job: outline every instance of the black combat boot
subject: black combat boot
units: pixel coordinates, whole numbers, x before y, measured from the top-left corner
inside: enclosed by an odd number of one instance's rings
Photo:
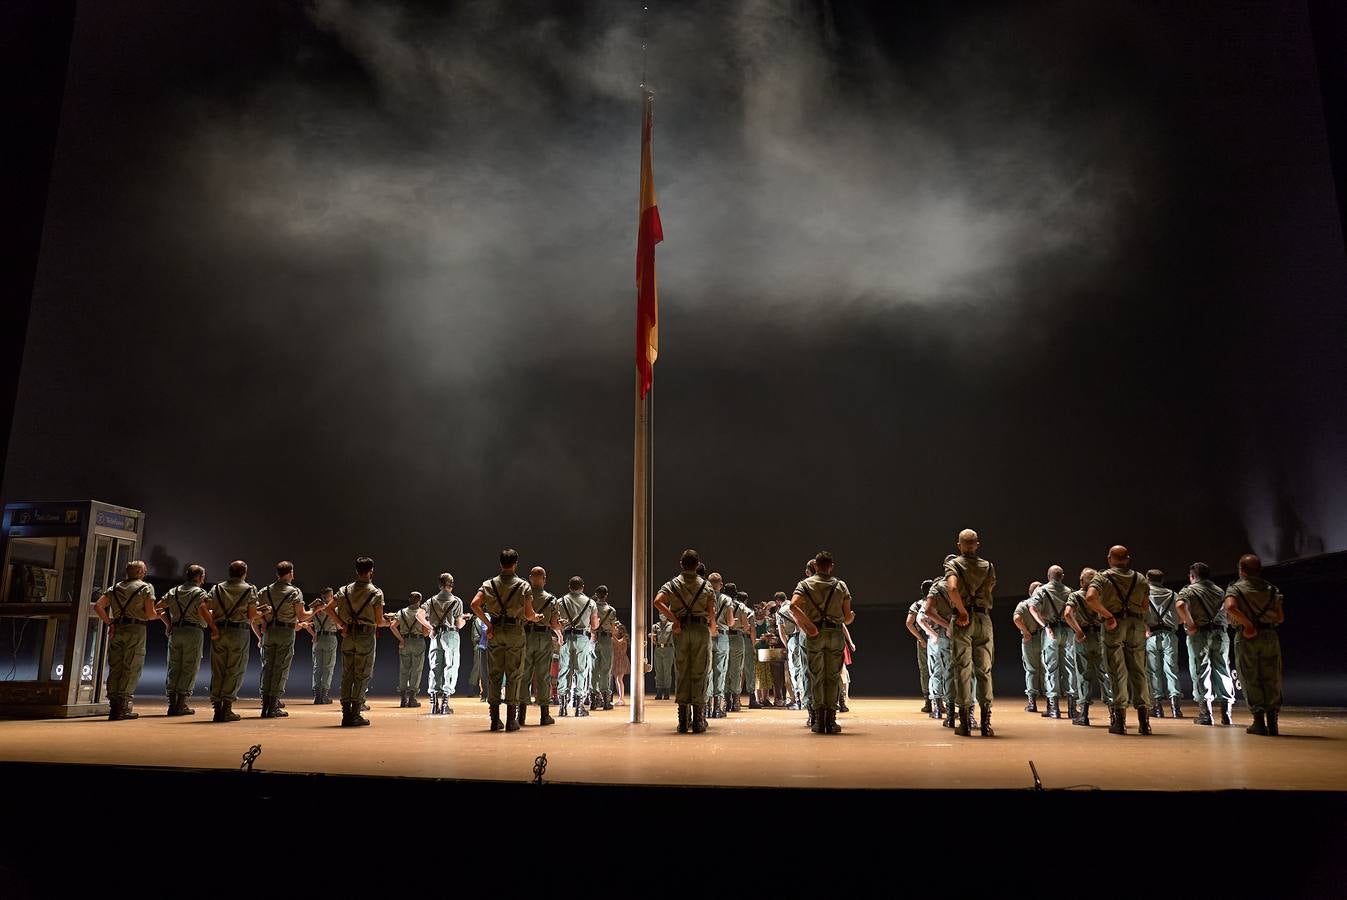
[[[523,705],[506,705],[506,711],[505,730],[508,732],[518,731],[521,727],[523,714]]]
[[[362,698],[358,703],[358,712],[370,711],[370,708],[367,702]]]
[[[816,712],[811,709],[810,722],[810,732],[816,734],[826,734],[827,711],[821,709]]]
[[[1067,717],[1074,722],[1077,716],[1078,707],[1075,695],[1068,695],[1068,704]]]
[[[958,709],[958,723],[955,727],[954,735],[961,736],[969,736],[971,732],[970,719],[970,710],[968,706],[963,706]]]
[[[489,707],[490,725],[490,731],[494,732],[502,730],[505,727],[500,718],[500,703],[491,703]]]
[[[750,694],[750,700],[749,709],[759,709],[763,708],[763,704],[758,699],[755,692],[754,694]]]
[[[923,705],[919,711],[923,713],[930,714],[933,712],[932,705],[930,699],[926,699]]]
[[[172,717],[179,715],[178,710],[178,694],[174,693],[171,693],[167,695],[168,697],[168,705],[165,716]]]
[[[1109,733],[1117,735],[1125,735],[1125,709],[1110,706],[1110,722]]]
[[[272,701],[271,697],[267,695],[262,695],[262,706],[260,714],[260,718],[267,719],[272,717]]]
[[[409,705],[408,702],[408,695],[406,691],[402,691],[400,694],[400,708],[405,708]]]
[[[846,702],[846,698],[844,694],[843,696],[839,697],[838,711],[845,713],[849,713],[849,707]]]
[[[1180,707],[1180,701],[1178,697],[1171,697],[1170,702],[1171,714],[1172,718],[1177,719],[1185,718]]]
[[[721,703],[721,699],[719,695],[715,695],[712,699],[712,710],[709,717],[712,719],[720,718],[722,715],[720,708]]]
[[[842,728],[837,721],[837,711],[828,709],[827,714],[825,730],[827,734],[841,734]]]
[[[284,701],[277,694],[277,698],[276,702],[277,708],[281,709],[285,709],[286,705]]]
[[[1268,735],[1269,731],[1266,725],[1264,712],[1260,711],[1253,711],[1253,723],[1246,728],[1246,733],[1256,735]]]
[[[322,705],[324,701],[323,700],[323,691],[320,689],[315,689],[314,696],[313,705]]]
[[[693,719],[691,727],[693,732],[698,734],[706,732],[708,727],[706,718],[704,705],[697,705],[693,704],[692,709]]]
[[[108,721],[120,721],[125,719],[123,705],[123,701],[119,698],[113,697],[109,698],[110,710],[108,717]]]
[[[943,727],[954,728],[957,710],[955,705],[951,699],[943,707],[945,710],[945,718],[942,724]]]
[[[582,698],[577,695],[575,706],[575,715],[578,717],[588,717],[590,714],[589,704]]]
[[[601,706],[601,695],[597,692],[592,692],[588,700],[587,706],[589,711],[598,711]]]
[[[937,698],[934,702],[928,705],[928,711],[931,718],[936,720],[940,720],[944,718],[944,704],[942,699]]]
[[[550,714],[550,708],[548,704],[545,703],[540,705],[540,717],[539,724],[542,726],[546,726],[555,724],[555,720]]]
[[[1221,713],[1220,724],[1223,726],[1228,726],[1232,725],[1231,715],[1230,714],[1232,705],[1230,701],[1221,701]]]
[[[815,711],[811,706],[807,711],[807,724],[811,731],[815,731],[816,727],[816,716]]]
[[[275,718],[284,718],[290,715],[284,708],[279,695],[272,695],[272,716]]]
[[[688,732],[689,724],[689,705],[680,703],[678,705],[678,721],[677,732],[681,734]]]
[[[523,727],[526,723],[528,704],[521,704],[518,709],[517,719],[519,726]]]
[[[422,706],[422,704],[416,697],[416,690],[412,690],[407,693],[407,708],[418,708]]]
[[[431,706],[430,715],[439,715],[441,707],[439,692],[431,692]]]
[[[188,705],[188,699],[190,695],[186,693],[179,693],[179,715],[196,715],[196,710]]]
[[[1073,720],[1073,725],[1084,726],[1090,726],[1089,713],[1090,703],[1087,701],[1080,704],[1077,715]]]
[[[568,715],[569,697],[565,694],[558,694],[558,717],[567,717]]]
[[[371,722],[361,715],[361,711],[362,701],[343,701],[343,709],[349,709],[348,715],[343,718],[342,725],[351,727],[368,726]]]
[[[1279,736],[1279,709],[1271,709],[1266,711],[1265,718],[1268,736]]]
[[[351,720],[352,710],[352,702],[343,700],[341,703],[342,709],[342,717],[341,726],[345,727],[353,724]],[[219,713],[219,707],[217,703],[217,717],[216,721],[221,721],[218,717]]]
[[[441,715],[451,715],[455,713],[449,703],[449,694],[445,693],[441,693],[441,702],[442,700],[441,711]]]
[[[980,704],[980,732],[983,737],[992,737],[995,733],[991,726],[991,708],[989,704]],[[1055,713],[1054,718],[1060,718],[1060,710]]]
[[[1025,711],[1031,713],[1035,713],[1039,712],[1037,704],[1037,697],[1033,695],[1029,696],[1025,707]]]
[[[610,692],[604,692],[603,696],[602,709],[605,710],[613,710],[614,706],[612,700],[613,694]]]
[[[1057,719],[1061,719],[1060,704],[1060,699],[1053,698],[1048,701],[1042,714],[1043,718]]]
[[[221,722],[230,721],[224,717],[224,707],[222,701],[212,701],[214,712],[212,722]]]
[[[1149,720],[1148,710],[1143,706],[1137,708],[1138,720],[1138,733],[1141,735],[1151,735],[1152,732]]]
[[[1164,714],[1162,703],[1157,698],[1153,703],[1149,711],[1151,717],[1158,718],[1163,718]]]
[[[1199,709],[1197,717],[1193,720],[1195,725],[1202,725],[1209,726],[1213,725],[1212,713],[1210,703],[1206,701],[1199,701]]]
[[[724,709],[727,713],[732,712],[739,712],[739,695],[727,691],[724,700]]]

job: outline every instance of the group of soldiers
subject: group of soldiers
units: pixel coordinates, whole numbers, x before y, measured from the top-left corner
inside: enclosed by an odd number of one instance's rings
[[[1139,734],[1151,735],[1150,718],[1164,716],[1163,697],[1168,697],[1170,715],[1181,718],[1177,632],[1185,631],[1198,725],[1214,724],[1213,701],[1219,704],[1219,723],[1230,726],[1235,683],[1228,666],[1229,626],[1235,624],[1235,660],[1254,721],[1246,730],[1253,735],[1278,735],[1281,702],[1281,654],[1277,630],[1284,618],[1282,592],[1261,577],[1261,560],[1251,553],[1239,558],[1237,580],[1222,590],[1211,581],[1209,567],[1201,561],[1190,566],[1187,585],[1177,592],[1164,587],[1162,570],[1134,573],[1126,546],[1110,547],[1106,570],[1082,569],[1078,591],[1067,587],[1062,566],[1049,567],[1047,581],[1030,584],[1029,596],[1014,609],[1013,620],[1022,637],[1021,652],[1025,674],[1026,712],[1038,713],[1038,697],[1046,698],[1042,717],[1060,719],[1065,698],[1068,719],[1077,725],[1090,726],[1090,707],[1096,695],[1109,706],[1109,733],[1125,735],[1128,706],[1136,708]],[[946,557],[942,576],[922,583],[922,597],[909,607],[907,626],[918,642],[918,666],[926,702],[921,709],[960,735],[971,735],[971,705],[976,695],[980,734],[991,737],[993,636],[991,614],[996,578],[994,565],[978,556],[978,533],[966,529],[958,535],[957,552]]]

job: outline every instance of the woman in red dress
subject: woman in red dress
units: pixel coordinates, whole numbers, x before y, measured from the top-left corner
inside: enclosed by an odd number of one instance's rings
[[[630,637],[624,626],[620,622],[615,625],[613,636],[613,655],[612,676],[615,683],[617,698],[615,705],[620,706],[625,705],[624,699],[625,679],[630,669]]]

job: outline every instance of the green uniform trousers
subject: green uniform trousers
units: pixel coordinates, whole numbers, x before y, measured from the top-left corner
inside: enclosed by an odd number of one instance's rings
[[[708,625],[692,622],[684,626],[674,635],[675,665],[677,674],[676,699],[679,704],[704,704],[710,692],[711,643]]]
[[[315,696],[320,691],[326,692],[330,690],[331,683],[338,651],[338,637],[336,633],[319,633],[314,639],[312,647],[312,679]]]
[[[487,652],[488,688],[488,702],[494,704],[503,702],[509,705],[523,705],[527,700],[524,666],[525,643],[523,627],[518,624],[511,625],[502,623],[493,627],[493,636],[489,638]]]
[[[1024,642],[1021,635],[1021,658],[1025,676],[1025,695],[1030,698],[1045,695],[1045,689],[1043,673],[1043,631],[1041,630],[1032,635],[1029,642]]]
[[[930,639],[925,646],[917,642],[917,657],[920,693],[922,697],[930,697]]]
[[[806,646],[806,639],[803,633],[798,631],[788,636],[788,662],[790,666],[792,678],[792,687],[796,698],[804,709],[812,709],[812,696]]]
[[[1282,660],[1278,633],[1275,628],[1263,626],[1252,639],[1245,637],[1242,629],[1236,634],[1235,649],[1237,670],[1252,712],[1279,711],[1282,704]]]
[[[712,692],[723,695],[725,691],[729,652],[729,637],[722,629],[715,637],[710,639],[711,657],[711,667],[706,685],[705,700],[709,704]]]
[[[368,631],[349,630],[341,642],[342,665],[341,692],[341,702],[363,702],[374,670],[377,644],[377,637],[374,628],[370,627]]]
[[[655,645],[653,653],[653,660],[656,689],[661,692],[669,691],[673,685],[674,649],[672,643],[663,646]]]
[[[1227,629],[1223,627],[1199,628],[1197,634],[1186,636],[1192,684],[1192,697],[1195,702],[1231,702],[1234,698],[1232,680],[1229,667],[1229,640]]]
[[[1152,634],[1147,640],[1146,654],[1148,678],[1152,698],[1157,702],[1166,697],[1177,698],[1182,695],[1179,677],[1179,664],[1178,641],[1176,633],[1171,631],[1159,631]]]
[[[107,695],[111,698],[132,699],[141,676],[146,652],[146,626],[142,624],[119,624],[112,626],[113,632],[108,645],[108,655],[109,674],[107,680]]]
[[[1102,637],[1100,628],[1084,629],[1085,641],[1074,641],[1077,670],[1079,674],[1077,693],[1077,698],[1083,702],[1091,702],[1096,694],[1107,703],[1112,704],[1112,689],[1104,665]]]
[[[818,635],[813,637],[806,636],[806,648],[811,684],[813,708],[817,710],[836,710],[841,696],[841,674],[844,658],[845,639],[840,627],[820,628]]]
[[[1042,637],[1042,651],[1045,693],[1049,700],[1058,699],[1072,693],[1067,665],[1068,654],[1073,657],[1074,632],[1068,626],[1063,625],[1053,628],[1053,636],[1049,636],[1046,628],[1039,633]]]
[[[1103,634],[1105,665],[1111,680],[1113,691],[1113,706],[1118,709],[1126,709],[1129,705],[1138,708],[1150,708],[1151,700],[1145,658],[1145,624],[1141,618],[1117,616],[1117,629],[1110,631],[1105,627]]]
[[[263,674],[260,693],[265,696],[280,696],[284,694],[294,656],[295,642],[295,632],[292,624],[266,628],[262,650],[263,658]]]
[[[757,690],[757,671],[756,667],[757,659],[753,636],[747,633],[742,636],[744,645],[743,671],[746,690],[752,696]]]
[[[237,628],[222,625],[218,628],[219,638],[211,641],[211,675],[210,696],[213,703],[237,700],[248,663],[253,634],[247,627]]]
[[[952,644],[952,661],[955,703],[962,708],[968,708],[973,700],[975,678],[978,704],[990,708],[994,695],[991,669],[994,655],[994,643],[991,619],[989,614],[969,611],[969,624],[965,627],[953,626]]]
[[[726,693],[736,695],[742,693],[745,657],[743,638],[742,634],[732,634],[727,636],[726,681]]]
[[[951,687],[950,671],[951,665],[951,640],[948,635],[943,634],[937,639],[928,638],[925,651],[928,662],[928,669],[930,673],[928,699],[935,700],[940,699],[949,700]]]
[[[593,653],[592,640],[587,634],[565,634],[560,650],[558,669],[558,693],[560,702],[565,703],[568,699],[582,702],[587,701],[590,688],[592,659]]]
[[[188,623],[180,623],[172,628],[168,638],[168,654],[166,676],[166,694],[178,693],[189,695],[193,693],[203,654],[204,633],[202,628]]]
[[[450,626],[443,626],[430,640],[429,654],[430,664],[430,692],[451,695],[455,693],[459,664],[460,634]]]
[[[426,652],[426,638],[421,635],[407,635],[399,649],[399,693],[419,692],[422,676],[424,671]]]
[[[594,639],[593,661],[591,669],[591,691],[600,694],[613,692],[612,670],[613,660],[613,645],[611,636],[605,632],[601,632]]]
[[[550,630],[544,627],[538,630],[528,630],[525,634],[525,695],[524,702],[527,702],[530,689],[537,705],[546,705],[550,703],[551,693],[551,664],[553,647]]]

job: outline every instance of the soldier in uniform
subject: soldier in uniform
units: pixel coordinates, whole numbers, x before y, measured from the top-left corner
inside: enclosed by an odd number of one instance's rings
[[[842,731],[835,717],[841,698],[841,676],[844,657],[844,626],[854,621],[855,615],[851,608],[851,596],[845,582],[833,577],[834,559],[828,551],[820,551],[814,559],[816,574],[800,581],[793,592],[790,607],[796,623],[806,636],[808,658],[813,696],[810,720],[811,731],[818,734],[836,734]]]
[[[425,663],[427,639],[432,629],[423,604],[423,598],[420,592],[412,591],[409,595],[408,605],[399,612],[390,624],[390,629],[399,644],[399,680],[400,708],[419,708],[422,704],[416,699]]]
[[[790,682],[791,701],[787,708],[795,710],[804,709],[806,692],[805,681],[807,664],[804,654],[803,635],[790,612],[789,598],[782,592],[778,592],[781,602],[777,614],[778,634],[786,651],[786,661]]]
[[[1076,725],[1089,727],[1089,708],[1095,689],[1100,688],[1100,696],[1111,706],[1112,694],[1103,659],[1102,631],[1102,619],[1085,601],[1086,591],[1097,574],[1095,569],[1087,567],[1080,574],[1080,589],[1070,594],[1063,616],[1064,620],[1075,634],[1074,648],[1077,660],[1079,706],[1077,714],[1072,721]]]
[[[517,576],[518,552],[510,548],[500,552],[500,574],[482,583],[471,603],[474,613],[487,621],[488,655],[488,702],[490,706],[490,731],[519,731],[519,708],[526,700],[524,664],[525,641],[523,625],[536,619],[528,582]],[[494,608],[489,619],[486,614],[485,605],[489,598]],[[506,705],[506,718],[501,720],[500,707],[503,701]]]
[[[612,710],[613,631],[617,621],[616,612],[608,603],[608,587],[601,585],[595,588],[594,596],[599,622],[593,636],[593,661],[591,669],[591,691],[590,710]]]
[[[455,692],[458,673],[460,641],[459,631],[466,622],[462,600],[453,593],[454,581],[452,574],[446,572],[439,575],[440,592],[427,602],[427,616],[431,628],[430,647],[430,689],[432,701],[431,715],[448,715],[453,713],[448,700]]]
[[[251,623],[259,618],[257,589],[245,580],[249,569],[245,561],[237,560],[230,563],[228,581],[217,584],[209,591],[198,610],[211,634],[211,698],[214,709],[213,722],[239,721],[240,716],[232,711],[232,704],[236,701],[247,668],[250,646]]]
[[[534,614],[532,621],[525,622],[525,675],[524,700],[519,709],[518,721],[521,726],[525,724],[530,686],[536,702],[540,708],[539,725],[544,726],[554,724],[555,720],[550,714],[550,702],[553,689],[551,673],[554,634],[559,631],[557,599],[545,589],[547,574],[543,567],[535,566],[530,571],[529,580]]]
[[[265,628],[261,687],[262,701],[262,718],[286,718],[288,714],[280,705],[293,660],[296,625],[311,619],[314,613],[305,607],[301,590],[294,586],[294,564],[288,561],[281,561],[276,565],[277,579],[258,594],[259,605],[257,622]]]
[[[1147,570],[1150,599],[1146,617],[1147,657],[1148,678],[1152,699],[1151,715],[1158,718],[1164,716],[1163,699],[1168,696],[1172,715],[1175,719],[1184,717],[1180,708],[1181,688],[1179,678],[1179,663],[1177,634],[1178,618],[1175,606],[1177,594],[1163,585],[1164,571],[1157,569]]]
[[[707,683],[711,667],[711,640],[717,632],[715,617],[716,600],[714,590],[707,580],[697,574],[700,558],[695,550],[687,549],[680,558],[681,574],[662,586],[654,599],[654,607],[672,623],[674,633],[675,665],[677,674],[676,697],[678,708],[678,733],[704,733],[707,729],[704,703],[709,690]]]
[[[133,696],[142,672],[146,650],[146,622],[160,617],[155,605],[154,588],[143,580],[147,570],[144,561],[134,560],[127,563],[125,570],[126,580],[119,582],[101,594],[94,607],[96,613],[111,629],[107,652],[109,672],[106,684],[110,705],[109,721],[117,721],[139,718],[133,707]]]
[[[673,626],[668,616],[660,612],[658,621],[651,630],[650,639],[652,646],[652,653],[655,678],[655,700],[670,700],[673,686],[673,667],[674,659],[673,636]]]
[[[1282,661],[1278,630],[1284,619],[1284,599],[1279,589],[1261,577],[1261,560],[1255,554],[1247,554],[1239,558],[1237,580],[1226,588],[1224,602],[1227,615],[1239,629],[1235,639],[1236,664],[1254,720],[1246,730],[1248,734],[1279,736],[1279,713],[1282,702]]]
[[[755,612],[749,601],[749,595],[745,592],[739,592],[737,597],[738,603],[738,619],[741,629],[741,640],[743,647],[743,658],[741,662],[741,680],[750,700],[749,709],[761,709],[757,696],[756,659],[756,635],[758,624]],[[741,705],[736,682],[735,703],[735,711],[739,711]]]
[[[321,593],[321,603],[315,605],[315,611],[311,620],[298,623],[298,627],[308,632],[312,640],[312,683],[315,705],[331,704],[330,688],[338,650],[338,636],[340,629],[337,621],[327,609],[333,601],[334,589],[326,586]]]
[[[560,715],[566,716],[568,706],[572,706],[577,717],[589,716],[589,697],[593,651],[591,635],[597,630],[599,622],[596,604],[584,591],[585,581],[579,576],[573,576],[568,583],[568,594],[558,602],[558,622],[563,627],[558,668],[558,698]]]
[[[931,581],[924,600],[923,615],[928,633],[934,640],[928,639],[928,664],[933,675],[936,704],[932,711],[932,717],[941,720],[944,727],[955,728],[956,705],[954,701],[953,636],[954,608],[950,598],[943,570],[939,577]],[[956,558],[957,554],[948,554],[943,563],[947,564]]]
[[[1064,583],[1064,570],[1056,564],[1049,568],[1047,575],[1048,580],[1035,590],[1029,601],[1030,612],[1043,628],[1042,651],[1047,708],[1042,715],[1047,718],[1061,719],[1060,701],[1064,695],[1068,697],[1068,718],[1074,720],[1077,713],[1070,673],[1075,667],[1068,665],[1068,657],[1074,661],[1075,651],[1074,633],[1068,635],[1069,627],[1063,618],[1071,591]]]
[[[374,560],[368,557],[359,557],[355,562],[355,580],[337,591],[334,605],[330,610],[339,623],[344,635],[341,648],[343,668],[342,689],[343,726],[356,727],[371,724],[361,713],[369,682],[373,674],[377,645],[377,628],[386,625],[383,592],[373,584]]]
[[[1030,608],[1030,602],[1034,594],[1043,583],[1035,581],[1030,584],[1027,598],[1016,605],[1013,614],[1013,621],[1022,636],[1021,651],[1022,666],[1025,673],[1026,712],[1038,713],[1037,698],[1044,695],[1043,658],[1043,638],[1042,623],[1033,614]]]
[[[1095,576],[1086,592],[1086,602],[1103,620],[1103,639],[1105,659],[1112,683],[1110,734],[1125,734],[1126,711],[1129,703],[1137,708],[1139,734],[1151,735],[1149,686],[1145,665],[1145,618],[1149,605],[1149,592],[1146,580],[1130,569],[1130,554],[1126,547],[1115,545],[1108,551],[1109,568]]]
[[[1194,700],[1199,706],[1199,713],[1193,723],[1208,726],[1213,724],[1213,698],[1220,704],[1222,726],[1232,725],[1230,710],[1234,695],[1229,663],[1228,619],[1224,607],[1222,591],[1209,579],[1210,571],[1206,563],[1196,562],[1189,568],[1189,585],[1180,590],[1175,601],[1175,610],[1185,629]]]
[[[203,653],[204,632],[199,607],[206,593],[202,586],[206,577],[206,570],[201,565],[188,565],[184,583],[169,590],[156,606],[159,616],[163,620],[168,643],[166,690],[169,702],[167,716],[193,715],[196,711],[187,705],[187,699],[193,692]]]
[[[486,621],[473,614],[470,618],[470,632],[473,638],[473,662],[469,680],[479,692],[479,702],[487,703],[487,676],[485,659],[487,647],[487,628]]]
[[[970,720],[974,677],[976,673],[980,711],[980,733],[984,736],[994,736],[991,724],[991,707],[994,691],[991,671],[994,657],[994,640],[990,615],[993,604],[996,579],[994,564],[976,555],[980,545],[978,534],[971,529],[965,529],[958,534],[959,555],[945,564],[945,580],[955,616],[952,639],[953,648],[954,692],[960,718],[956,733],[967,737],[971,732]]]
[[[922,583],[921,597],[910,605],[907,614],[905,624],[908,631],[917,641],[917,662],[920,690],[925,702],[919,711],[931,714],[935,695],[930,692],[930,673],[927,634],[918,622],[923,615],[926,594],[931,583],[929,580]]]
[[[730,595],[732,602],[727,611],[729,622],[725,631],[727,639],[726,673],[725,688],[723,695],[723,708],[725,712],[739,712],[740,708],[745,662],[744,634],[748,631],[748,624],[744,612],[742,599],[748,595],[737,591]]]
[[[735,620],[733,595],[737,592],[737,586],[732,583],[726,585],[718,572],[712,572],[708,577],[708,587],[713,591],[715,630],[711,632],[712,666],[707,685],[705,704],[711,707],[710,718],[723,718],[726,714],[723,707],[723,698],[726,688],[729,651],[729,629],[734,627]]]

